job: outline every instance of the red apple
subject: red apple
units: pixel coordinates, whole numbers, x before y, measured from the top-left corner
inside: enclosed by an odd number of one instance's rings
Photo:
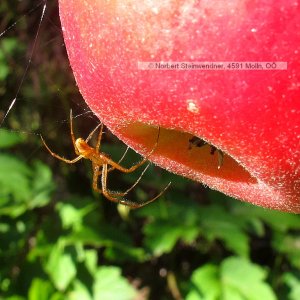
[[[64,37],[71,65],[80,90],[84,98],[95,114],[121,139],[144,156],[151,151],[157,137],[157,126],[161,127],[158,146],[149,159],[168,170],[201,182],[230,196],[262,206],[285,211],[300,212],[300,5],[298,1],[244,0],[231,0],[227,1],[157,0],[146,1],[132,0],[123,1],[85,0],[59,0],[60,14]],[[253,62],[284,61],[288,64],[287,70],[144,70],[138,69],[138,62],[156,61],[178,62],[217,61]],[[195,135],[224,152],[224,161],[220,169],[217,154],[211,155],[209,145],[189,148],[189,139]]]

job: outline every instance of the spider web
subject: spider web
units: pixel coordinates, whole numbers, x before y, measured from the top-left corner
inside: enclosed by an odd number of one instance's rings
[[[2,127],[3,123],[11,110],[15,104],[18,98],[19,93],[25,78],[28,72],[36,46],[36,45],[40,31],[41,25],[45,15],[45,11],[47,6],[47,3],[45,2],[42,7],[42,11],[41,15],[36,34],[32,48],[31,52],[29,56],[29,59],[23,74],[21,78],[19,86],[17,89],[16,95],[14,99],[12,100],[10,105],[5,114],[0,124],[0,127]],[[0,37],[3,35],[10,29],[17,25],[18,21],[16,21],[7,29],[0,33]]]
[[[77,120],[73,122],[75,129],[75,137],[86,138],[95,127],[99,124],[99,120],[86,104],[79,92],[69,63],[64,43],[58,11],[58,1],[47,1],[43,0],[33,6],[30,0],[22,1],[23,6],[16,0],[17,10],[13,7],[14,12],[21,10],[6,22],[0,22],[0,56],[5,40],[14,40],[18,41],[17,53],[8,54],[6,61],[13,60],[10,64],[10,70],[11,83],[5,86],[5,82],[10,81],[6,79],[1,84],[1,56],[0,59],[0,134],[2,130],[22,135],[25,143],[17,145],[16,151],[28,162],[39,159],[44,162],[48,160],[50,165],[55,166],[56,162],[45,148],[40,137],[42,136],[53,151],[71,159],[75,157],[74,148],[71,140],[69,115],[72,108],[72,118]],[[126,145],[122,143],[108,131],[104,130],[104,137],[103,150],[111,155],[117,162],[126,149]],[[133,151],[129,151],[124,160],[125,166],[140,160],[140,156]],[[84,165],[79,165],[79,171],[84,172]],[[12,4],[11,0],[7,0],[7,7]],[[94,136],[90,145],[94,144],[96,136]],[[0,3],[0,21],[2,11]],[[4,88],[4,94],[1,93]]]
[[[69,112],[70,106],[75,106],[74,118],[87,115],[95,125],[95,118],[78,93],[66,55],[58,14],[58,1],[51,2],[43,0],[33,6],[32,2],[24,0],[22,6],[19,2],[12,4],[8,0],[3,5],[5,12],[5,7],[10,8],[10,5],[16,5],[16,11],[21,11],[14,17],[10,18],[4,14],[3,20],[0,24],[0,53],[3,43],[14,40],[20,45],[16,45],[16,55],[8,53],[7,62],[12,70],[8,76],[12,76],[12,86],[1,87],[5,92],[1,95],[0,114],[0,128],[29,135],[50,135],[53,139],[58,128],[65,126],[64,131],[68,134]],[[61,75],[69,79],[65,82],[60,83],[60,78],[56,79],[57,71],[53,70],[58,64],[64,65],[65,69],[61,71]],[[68,94],[63,96],[64,91],[62,87],[71,85],[67,88],[72,91]],[[52,100],[42,87],[46,85],[45,90],[51,90]],[[44,111],[46,106],[50,108],[49,113]],[[27,113],[32,110],[32,117]]]

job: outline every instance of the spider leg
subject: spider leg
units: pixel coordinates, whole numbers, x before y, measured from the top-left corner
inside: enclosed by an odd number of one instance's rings
[[[124,173],[130,173],[134,171],[144,164],[155,150],[157,147],[160,134],[160,127],[158,127],[158,133],[156,141],[154,146],[148,155],[139,162],[129,168],[126,168],[121,166],[117,163],[110,159],[106,159],[106,163],[110,165],[111,165],[111,167],[120,171]]]
[[[97,143],[95,149],[96,149],[96,153],[100,153],[100,148],[101,142],[103,131],[103,124],[99,124],[91,133],[87,139],[86,138],[86,142],[88,141],[97,129],[101,126],[101,128],[97,139]],[[129,147],[128,146],[122,156],[117,163],[118,165],[124,159],[129,149]],[[108,169],[107,172],[110,172],[114,170],[116,168],[112,167]],[[102,169],[100,172],[98,169],[98,175],[99,177],[102,173]]]
[[[134,206],[131,207],[134,208],[139,208],[144,206],[150,203],[155,201],[157,199],[168,189],[171,184],[171,182],[169,182],[161,192],[153,198],[137,203],[133,202]],[[125,201],[127,201],[126,199]]]
[[[102,185],[102,189],[101,191],[105,197],[109,200],[113,202],[119,203],[123,205],[127,206],[131,208],[139,208],[144,206],[154,201],[162,195],[167,189],[170,186],[171,182],[156,196],[154,198],[138,203],[119,197],[117,197],[121,194],[117,192],[109,191],[107,188],[107,164],[104,164],[103,167],[101,181]],[[140,177],[137,182],[129,189],[125,192],[125,194],[129,192],[137,183],[140,179]],[[142,172],[144,173],[145,171],[148,167]]]
[[[124,173],[130,173],[134,171],[147,162],[147,158],[144,158],[143,160],[129,168],[122,167],[122,166],[112,160],[108,158],[105,158],[106,164],[111,165],[112,168],[108,169],[111,170],[116,169]]]
[[[95,173],[94,171],[93,186],[94,190],[101,193],[109,200],[116,203],[121,203],[125,201],[121,198],[121,199],[118,197],[114,197],[114,192],[109,191],[107,188],[107,177],[108,165],[106,164],[105,163],[102,167],[102,174],[101,179],[102,189],[99,189],[99,188],[97,184],[99,173],[99,167],[96,167],[96,169],[93,169],[97,172]]]
[[[122,156],[117,163],[120,164],[125,157],[129,149],[128,145],[125,151]]]
[[[92,165],[93,171],[93,179],[92,181],[93,185],[93,189],[97,192],[101,194],[102,194],[102,188],[101,190],[98,186],[98,179],[99,177],[102,173],[103,172],[99,170],[100,168],[99,166],[93,163]]]
[[[100,169],[98,165],[94,165],[96,166],[93,166],[93,189],[97,192],[104,195],[107,199],[111,201],[116,203],[120,203],[126,205],[125,203],[125,199],[118,197],[119,193],[118,194],[111,191],[108,191],[106,187],[107,181],[107,169],[107,165],[103,165],[103,170],[100,171],[99,168]],[[101,174],[102,174],[102,185],[104,185],[103,186],[101,190],[98,186],[98,179]],[[114,195],[118,196],[116,197],[112,196]],[[106,177],[104,178],[103,178],[105,175]]]
[[[96,153],[99,153],[100,151],[101,142],[103,133],[103,123],[101,123],[100,128],[100,129],[97,140],[96,147],[95,146]]]
[[[75,142],[76,141],[73,128],[73,122],[72,109],[70,109],[70,129],[71,137],[74,149],[75,149],[75,153],[79,156],[80,154],[77,149]]]
[[[80,155],[75,144],[76,141],[73,128],[73,123],[72,108],[70,111],[70,128],[72,141],[75,151],[77,155]],[[95,128],[89,135],[86,139],[85,142],[88,142],[92,137],[96,131],[100,126],[104,126],[101,124],[100,124],[95,127]]]
[[[97,125],[89,135],[86,139],[85,142],[88,142],[92,137],[96,131],[101,125],[102,128],[103,124],[101,123]]]
[[[150,164],[148,164],[139,177],[132,186],[128,188],[125,192],[113,192],[113,195],[118,197],[122,197],[128,194],[140,181],[147,170],[149,168]],[[103,191],[98,188],[98,179],[103,173],[103,171],[102,170],[98,170],[100,169],[99,166],[96,165],[96,166],[93,165],[94,174],[93,179],[93,189],[98,192],[102,192]],[[106,174],[107,174],[115,168],[111,168],[106,170]],[[107,182],[106,183],[107,185]]]
[[[48,146],[42,136],[41,137],[42,141],[44,145],[51,155],[56,158],[69,164],[71,164],[75,163],[81,159],[84,157],[80,155],[75,158],[71,160],[65,158],[60,156],[52,151]]]
[[[129,193],[140,181],[144,174],[147,170],[149,168],[150,164],[148,164],[144,169],[137,180],[136,180],[134,184],[124,192],[113,192],[113,196],[114,195],[122,197]],[[108,170],[109,172],[109,169]]]
[[[128,146],[122,156],[117,163],[118,164],[120,164],[125,157],[129,149],[129,148]],[[111,167],[108,169],[108,173],[116,169],[113,167]]]

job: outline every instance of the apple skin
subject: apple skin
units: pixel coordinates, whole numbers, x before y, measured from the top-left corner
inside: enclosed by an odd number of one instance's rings
[[[157,125],[161,128],[158,146],[150,157],[151,161],[173,172],[203,183],[230,196],[264,207],[297,213],[300,213],[300,5],[299,1],[243,0],[216,1],[166,0],[139,1],[135,0],[122,1],[86,0],[59,0],[60,15],[65,42],[69,58],[79,89],[90,108],[113,133],[138,152],[145,156],[150,152],[157,138]],[[192,61],[284,61],[288,63],[288,70],[245,70],[211,71],[139,70],[137,64],[146,61],[171,61],[175,62]],[[217,155],[210,155],[209,146],[189,148],[189,139],[196,135],[225,153],[223,164],[219,169]]]

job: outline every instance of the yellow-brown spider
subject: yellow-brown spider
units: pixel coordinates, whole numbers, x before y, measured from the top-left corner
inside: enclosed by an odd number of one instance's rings
[[[138,163],[128,168],[121,166],[120,163],[126,155],[128,148],[118,162],[113,161],[108,155],[100,151],[101,142],[103,131],[103,124],[98,125],[89,135],[86,140],[79,138],[75,139],[72,121],[72,111],[70,111],[70,129],[73,146],[77,157],[71,160],[66,159],[51,151],[42,136],[41,137],[43,143],[52,156],[66,163],[71,164],[75,163],[83,158],[90,160],[92,162],[93,174],[93,189],[97,192],[102,193],[108,200],[128,206],[132,208],[139,208],[149,203],[154,201],[162,195],[170,185],[170,183],[156,196],[154,198],[138,203],[122,198],[126,195],[136,186],[149,166],[149,164],[143,171],[140,176],[131,187],[124,192],[118,192],[107,190],[107,177],[109,172],[116,169],[124,173],[129,173],[133,172],[144,164],[145,164],[149,157],[157,147],[160,130],[159,128],[156,142],[153,148],[147,156]],[[95,149],[91,147],[88,142],[99,127],[100,128]],[[101,184],[102,188],[98,188],[98,180],[101,175]]]

